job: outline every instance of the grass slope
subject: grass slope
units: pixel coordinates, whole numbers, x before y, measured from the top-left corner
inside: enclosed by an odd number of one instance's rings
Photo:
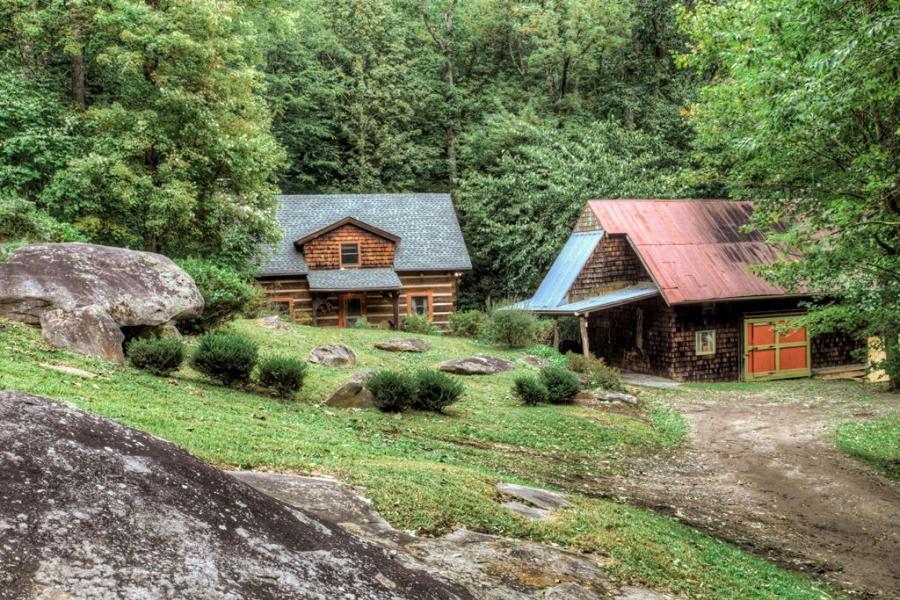
[[[349,377],[349,372],[312,366],[300,402],[284,404],[262,396],[210,385],[188,368],[167,379],[50,349],[40,342],[37,331],[18,324],[0,323],[0,389],[14,389],[65,400],[169,440],[213,464],[232,467],[332,473],[353,484],[362,485],[378,510],[396,526],[436,535],[456,527],[553,543],[595,555],[613,577],[694,598],[833,598],[827,588],[655,513],[579,494],[580,482],[619,468],[623,460],[637,453],[660,453],[677,443],[686,428],[680,416],[657,404],[643,414],[620,414],[573,406],[520,407],[509,392],[513,377],[530,366],[492,377],[465,378],[466,396],[445,415],[410,413],[396,416],[323,407],[318,402]],[[393,354],[374,350],[371,344],[392,334],[379,331],[296,328],[290,331],[271,331],[244,320],[231,327],[259,341],[262,354],[279,353],[304,357],[315,345],[338,341],[350,344],[360,355],[360,369],[432,366],[446,359],[487,352],[516,360],[521,353],[496,351],[463,339],[426,337],[433,350],[421,355]],[[494,486],[500,479],[563,488],[572,493],[574,506],[547,522],[532,522],[502,509]],[[95,380],[63,375],[40,366],[41,362],[85,368],[103,375]]]
[[[844,452],[868,463],[883,471],[888,476],[900,480],[900,412],[891,412],[883,416],[866,421],[850,421],[842,423],[836,429],[837,446]]]

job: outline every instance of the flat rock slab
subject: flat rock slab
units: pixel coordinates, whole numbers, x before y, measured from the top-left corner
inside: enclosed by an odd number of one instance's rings
[[[571,504],[563,494],[553,491],[510,483],[504,483],[502,482],[497,484],[497,490],[504,494],[527,502],[532,505],[545,510],[552,510],[569,507]]]
[[[334,407],[345,408],[367,408],[372,406],[374,398],[372,394],[365,386],[364,382],[355,381],[351,381],[338,388],[323,404]]]
[[[229,472],[235,477],[287,504],[326,520],[337,522],[345,529],[394,552],[393,556],[398,562],[411,568],[423,569],[435,576],[464,586],[476,598],[487,600],[555,599],[560,600],[661,600],[670,598],[645,589],[630,587],[620,589],[608,576],[593,558],[548,545],[474,532],[460,528],[440,538],[426,538],[396,530],[372,509],[371,503],[357,493],[331,478],[311,477],[280,473],[245,472]]]
[[[0,596],[7,598],[351,598],[369,600],[472,598],[463,587],[439,580],[420,569],[412,569],[393,559],[385,548],[351,535],[344,529],[303,510],[290,507],[242,483],[163,440],[47,399],[11,392],[0,392],[0,482],[0,529],[3,539],[3,558],[0,562]]]
[[[333,368],[352,368],[356,366],[358,362],[357,356],[353,349],[344,344],[328,344],[314,348],[309,355],[309,362]]]
[[[74,367],[63,365],[58,365],[46,363],[39,363],[40,367],[67,375],[70,375],[85,378],[94,378],[98,377],[98,374]]]
[[[439,366],[440,370],[461,375],[489,375],[498,373],[513,369],[515,366],[513,362],[501,358],[482,355],[477,356],[446,361]]]
[[[545,358],[540,357],[531,355],[527,355],[521,358],[521,360],[524,364],[534,367],[539,368],[545,367],[549,365],[549,360]]]
[[[374,345],[377,349],[394,352],[404,352],[421,353],[425,352],[429,349],[429,345],[425,341],[417,339],[396,339],[379,342]]]
[[[256,320],[258,324],[264,327],[275,330],[282,330],[287,331],[292,329],[291,324],[282,320],[279,315],[273,315],[271,316],[263,317]]]
[[[680,383],[674,380],[659,376],[629,372],[621,372],[620,377],[621,381],[629,385],[661,389],[676,389],[680,387]]]
[[[622,392],[618,392],[605,390],[583,390],[576,395],[575,402],[588,405],[597,403],[620,402],[633,405],[639,404],[639,400],[636,396]]]
[[[522,516],[535,520],[544,520],[550,517],[552,513],[550,510],[543,509],[532,506],[516,501],[503,502],[502,506],[511,511]]]

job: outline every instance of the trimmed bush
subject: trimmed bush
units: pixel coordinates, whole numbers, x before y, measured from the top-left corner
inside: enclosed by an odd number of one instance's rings
[[[531,375],[518,376],[514,381],[514,394],[520,399],[523,404],[532,406],[548,401],[549,396],[549,392],[542,380],[535,376]]]
[[[361,317],[354,322],[353,327],[356,329],[375,329],[375,325],[369,322],[365,317]]]
[[[258,382],[263,386],[268,388],[280,397],[290,399],[302,388],[307,367],[303,361],[292,357],[276,356],[268,356],[259,361]]]
[[[449,319],[449,328],[452,335],[459,337],[475,339],[481,337],[488,320],[487,316],[484,312],[477,310],[454,312]]]
[[[248,381],[257,361],[258,348],[256,343],[239,335],[223,332],[210,332],[201,336],[193,357],[192,366],[200,372],[227,385],[235,383],[244,383]]]
[[[160,338],[151,337],[134,339],[129,342],[127,348],[127,357],[132,366],[159,376],[166,376],[179,369],[184,359],[185,353],[184,343],[175,337],[168,336]]]
[[[439,329],[431,320],[426,317],[418,315],[406,315],[401,320],[403,330],[412,333],[435,335],[440,333]]]
[[[375,406],[384,412],[400,412],[404,409],[413,405],[416,401],[417,383],[415,379],[406,373],[384,370],[375,373],[366,382],[366,386],[373,395]]]
[[[505,310],[497,310],[491,313],[484,331],[485,338],[492,343],[507,348],[524,348],[532,345],[539,341],[545,327],[540,321],[528,312],[518,310],[509,309]]]
[[[540,373],[541,380],[548,392],[548,401],[555,404],[565,404],[572,403],[581,388],[580,382],[574,373],[564,368],[556,366],[549,366],[542,369]]]
[[[464,386],[461,382],[442,372],[430,369],[422,369],[416,372],[416,398],[413,407],[421,410],[437,412],[457,401],[464,392]]]
[[[572,371],[579,373],[584,374],[587,378],[591,387],[615,391],[623,391],[624,387],[621,382],[618,369],[608,366],[603,360],[592,356],[586,357],[582,354],[568,352],[565,356],[567,367]]]
[[[196,334],[211,330],[235,317],[247,308],[260,294],[259,289],[236,271],[201,259],[190,258],[176,261],[194,280],[204,299],[204,308],[199,316],[186,319],[179,322],[179,329],[184,332]]]

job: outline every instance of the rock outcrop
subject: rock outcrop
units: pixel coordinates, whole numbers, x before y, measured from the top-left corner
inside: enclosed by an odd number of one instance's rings
[[[352,368],[356,366],[358,361],[356,353],[348,346],[344,344],[327,344],[314,348],[309,355],[309,362],[333,368]]]
[[[510,361],[495,357],[481,355],[472,357],[465,358],[446,361],[439,366],[440,370],[462,375],[489,375],[498,373],[512,369],[515,365]]]
[[[386,551],[300,509],[290,507],[246,485],[167,442],[116,423],[43,398],[3,391],[0,396],[0,540],[0,598],[294,598],[419,599],[470,598],[466,590],[395,561]]]
[[[336,389],[324,403],[324,405],[342,408],[367,408],[373,406],[373,402],[374,398],[372,394],[365,386],[364,382],[355,381],[351,381]]]
[[[14,251],[6,262],[0,263],[0,317],[41,325],[45,338],[54,345],[80,353],[122,362],[122,328],[166,327],[171,321],[199,313],[203,306],[203,299],[192,278],[168,258],[157,254],[90,244],[65,243],[28,246]]]

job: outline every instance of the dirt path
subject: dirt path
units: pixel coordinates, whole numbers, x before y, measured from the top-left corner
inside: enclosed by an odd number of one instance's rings
[[[900,598],[900,486],[838,451],[826,437],[834,419],[868,415],[871,411],[837,398],[801,402],[756,395],[738,397],[737,393],[700,399],[685,391],[667,399],[689,420],[692,430],[687,450],[670,460],[637,464],[631,474],[616,481],[617,492],[633,501],[673,514],[683,521],[750,548],[788,566],[816,574],[852,594],[867,597]],[[900,409],[900,396],[880,404],[877,410]]]

